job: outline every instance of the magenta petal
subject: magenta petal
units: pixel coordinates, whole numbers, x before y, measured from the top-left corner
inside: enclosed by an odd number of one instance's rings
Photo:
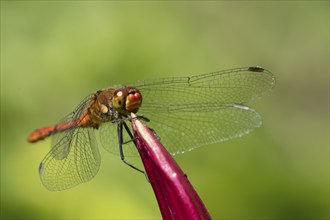
[[[162,216],[164,220],[176,220],[181,219],[185,220],[202,219],[211,219],[211,218],[203,203],[186,176],[172,157],[150,129],[137,119],[132,120],[132,125],[137,144],[137,147],[144,165],[146,173],[152,186],[158,202]],[[131,113],[132,118],[136,118],[136,114]]]

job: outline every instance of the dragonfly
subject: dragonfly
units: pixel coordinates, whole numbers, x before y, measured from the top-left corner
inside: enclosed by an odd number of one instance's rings
[[[136,169],[135,167],[126,161],[126,157],[139,155],[134,146],[132,132],[126,122],[131,121],[130,112],[136,113],[155,133],[161,142],[172,155],[181,154],[203,146],[217,143],[240,137],[250,132],[262,124],[261,116],[252,108],[246,105],[247,102],[257,99],[271,91],[275,84],[275,78],[271,72],[259,66],[252,66],[225,70],[185,77],[171,77],[141,81],[125,85],[113,86],[93,92],[83,99],[77,107],[55,125],[35,130],[29,135],[27,141],[33,143],[52,136],[51,149],[41,162],[39,166],[39,173],[42,183],[48,190],[55,191],[67,189],[90,180],[97,174],[101,161],[99,150],[97,146],[99,141],[106,150],[121,157],[126,164]]]

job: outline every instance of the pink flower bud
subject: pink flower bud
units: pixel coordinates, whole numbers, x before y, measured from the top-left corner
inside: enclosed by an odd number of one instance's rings
[[[162,216],[164,220],[183,220],[212,219],[197,193],[189,181],[187,177],[169,153],[156,137],[153,131],[150,130],[147,126],[143,124],[137,119],[135,114],[131,113],[132,119],[132,126],[136,140],[138,150],[145,168],[146,174],[151,184],[157,199]]]

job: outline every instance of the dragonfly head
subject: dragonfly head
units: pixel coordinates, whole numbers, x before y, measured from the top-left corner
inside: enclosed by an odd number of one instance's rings
[[[142,103],[142,96],[140,92],[137,88],[133,87],[123,87],[115,90],[114,95],[112,100],[114,108],[120,113],[125,115],[129,115],[132,111],[132,113],[136,113],[139,109]]]

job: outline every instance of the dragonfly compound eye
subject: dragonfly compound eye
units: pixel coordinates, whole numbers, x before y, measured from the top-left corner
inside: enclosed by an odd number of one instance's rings
[[[127,87],[128,91],[128,95],[126,99],[126,111],[136,113],[141,105],[142,103],[142,96],[140,92],[137,88],[133,87]]]

